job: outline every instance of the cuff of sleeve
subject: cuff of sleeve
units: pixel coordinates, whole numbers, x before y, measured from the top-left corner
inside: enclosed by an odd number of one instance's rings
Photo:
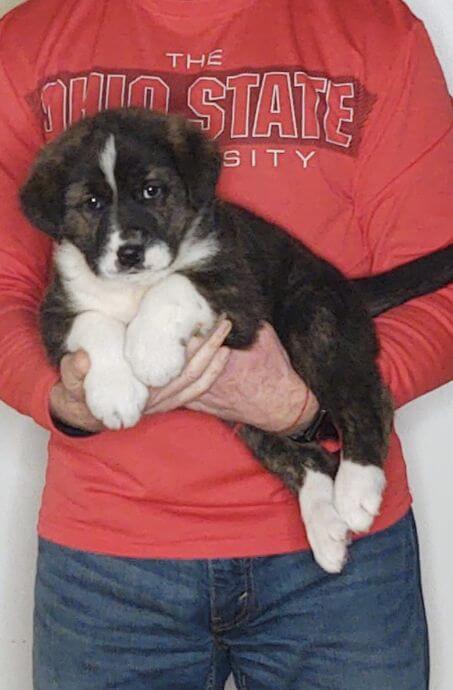
[[[97,434],[94,432],[89,431],[76,427],[74,427],[51,415],[51,419],[54,426],[58,431],[67,436],[79,438],[92,436]]]

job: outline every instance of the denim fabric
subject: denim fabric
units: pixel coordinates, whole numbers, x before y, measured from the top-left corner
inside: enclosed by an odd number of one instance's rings
[[[341,575],[327,575],[315,564],[309,552],[247,559],[189,560],[127,559],[82,552],[40,541],[35,600],[34,690],[221,690],[231,670],[240,690],[426,690],[428,686],[428,659],[426,623],[420,584],[417,538],[412,513],[387,530],[361,539],[351,546],[349,562]]]

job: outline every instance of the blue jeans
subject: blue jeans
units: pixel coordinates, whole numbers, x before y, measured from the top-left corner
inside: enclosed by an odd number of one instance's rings
[[[412,513],[387,530],[355,542],[350,549],[350,559],[342,575],[328,575],[316,565],[309,552],[245,559],[191,560],[160,560],[110,557],[72,550],[41,540],[36,584],[34,646],[34,690],[222,690],[231,670],[240,690],[426,690],[428,686],[428,652],[426,622],[420,584],[417,538]]]

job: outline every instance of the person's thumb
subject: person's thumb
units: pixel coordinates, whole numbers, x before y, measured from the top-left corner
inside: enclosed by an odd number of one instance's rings
[[[90,361],[87,353],[79,349],[76,353],[66,355],[62,358],[60,366],[61,379],[64,386],[73,399],[81,401],[84,400],[84,396],[83,381],[90,368]]]

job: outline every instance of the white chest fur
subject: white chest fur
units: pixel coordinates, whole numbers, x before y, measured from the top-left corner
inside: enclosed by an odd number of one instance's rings
[[[63,285],[71,303],[77,312],[95,311],[128,324],[136,315],[144,295],[164,282],[179,271],[183,271],[202,264],[218,251],[217,241],[211,237],[197,239],[193,236],[197,226],[197,220],[181,244],[175,259],[167,268],[152,273],[148,272],[133,277],[121,276],[114,278],[106,278],[95,275],[88,265],[82,252],[72,243],[64,241],[55,250],[55,261]],[[188,295],[194,292],[187,289],[187,283],[180,293]],[[204,298],[199,296],[199,300],[205,302]]]

